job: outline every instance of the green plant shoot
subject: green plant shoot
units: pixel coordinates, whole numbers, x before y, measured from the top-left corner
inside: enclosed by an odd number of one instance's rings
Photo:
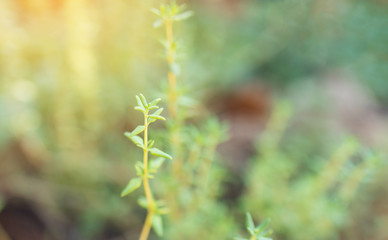
[[[139,240],[147,240],[149,233],[152,226],[157,235],[162,236],[163,232],[162,215],[168,212],[167,208],[159,201],[155,201],[150,187],[149,180],[150,179],[154,178],[154,175],[163,163],[165,159],[173,159],[170,155],[157,148],[153,147],[155,141],[148,139],[148,128],[150,124],[158,120],[166,120],[161,114],[164,108],[159,108],[158,104],[161,99],[159,98],[148,103],[145,97],[142,94],[136,95],[137,106],[134,108],[144,114],[144,124],[138,126],[131,132],[125,132],[124,135],[130,139],[134,144],[143,150],[143,161],[138,161],[135,165],[136,172],[138,177],[131,179],[120,195],[123,197],[138,189],[143,184],[145,194],[145,198],[138,199],[139,205],[147,209],[147,215]],[[158,158],[149,161],[148,152]],[[143,138],[137,135],[143,132]]]
[[[166,32],[166,39],[163,43],[166,50],[166,59],[168,66],[168,76],[169,88],[168,95],[169,111],[171,118],[176,119],[177,115],[177,81],[176,76],[180,73],[180,68],[176,61],[177,52],[176,51],[177,47],[177,43],[174,39],[173,30],[173,22],[185,20],[193,15],[193,11],[185,11],[187,6],[183,5],[177,5],[175,1],[172,1],[169,5],[161,4],[159,9],[154,8],[150,10],[157,15],[158,19],[154,22],[153,26],[158,27],[164,25]]]
[[[251,215],[247,211],[246,216],[246,228],[250,235],[250,237],[249,238],[235,237],[234,240],[271,240],[273,239],[268,237],[272,232],[271,230],[267,229],[267,226],[270,220],[268,219],[267,219],[262,223],[258,226],[255,226]]]

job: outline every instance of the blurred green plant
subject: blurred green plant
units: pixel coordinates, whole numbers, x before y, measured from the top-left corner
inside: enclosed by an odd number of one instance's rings
[[[149,86],[158,84],[163,71],[155,57],[158,47],[154,40],[158,34],[149,27],[153,21],[149,9],[160,2],[154,1],[37,1],[1,0],[0,6],[0,66],[0,179],[0,189],[7,202],[14,197],[23,199],[43,211],[46,222],[52,222],[47,231],[56,232],[57,236],[68,236],[70,231],[82,239],[107,239],[108,233],[129,239],[137,238],[138,227],[143,221],[143,213],[136,208],[136,199],[131,196],[123,200],[118,197],[119,187],[131,174],[127,159],[140,157],[140,151],[133,151],[121,138],[121,132],[136,126],[137,116],[126,109],[133,104],[127,98],[138,92],[149,93]],[[233,16],[223,13],[228,1],[199,1],[190,3],[197,16],[180,28],[174,19],[174,34],[181,30],[179,37],[184,41],[190,60],[186,64],[178,61],[183,52],[180,44],[170,45],[163,41],[167,57],[169,49],[174,49],[173,60],[181,65],[169,64],[168,69],[177,77],[176,88],[177,119],[183,119],[181,125],[168,121],[168,129],[179,128],[178,150],[170,149],[176,159],[170,164],[182,163],[174,178],[171,171],[159,171],[159,181],[152,182],[155,194],[176,203],[170,212],[185,214],[177,217],[167,216],[166,239],[226,239],[234,234],[238,226],[230,213],[239,210],[241,204],[225,205],[221,194],[228,172],[221,166],[216,147],[224,138],[224,134],[208,136],[207,115],[206,107],[187,97],[217,91],[222,84],[234,82],[238,84],[247,79],[261,79],[280,91],[298,79],[318,79],[320,74],[333,68],[344,67],[353,72],[384,101],[387,97],[386,41],[387,5],[381,1],[344,1],[301,0],[297,1],[240,1],[233,7]],[[292,168],[291,178],[278,180],[272,176],[270,186],[283,192],[283,187],[293,192],[299,182],[311,182],[307,186],[315,190],[313,179],[323,167],[318,165],[324,161],[316,158],[316,149],[326,149],[332,142],[318,132],[319,144],[307,134],[299,134],[310,146],[298,145],[291,153],[292,144],[283,150],[283,142],[275,146],[279,156],[289,159],[265,170],[275,175]],[[388,235],[385,210],[387,177],[382,177],[364,195],[365,199],[352,207],[353,224],[340,231],[351,239],[386,239]],[[345,164],[352,173],[349,177],[345,174],[336,198],[359,198],[360,179],[367,179],[373,162],[365,159],[375,159],[376,155],[360,150]],[[276,219],[288,217],[290,227],[302,234],[307,226],[293,221],[298,213],[314,212],[325,204],[308,197],[304,202],[311,201],[302,208],[300,203],[289,200],[302,211],[290,211],[291,204],[283,204],[274,199],[270,205],[282,210],[287,205],[287,212],[267,210],[275,215],[270,215],[279,236],[285,232]],[[153,138],[166,146],[174,144],[164,136],[173,134],[155,129]],[[264,183],[246,181],[250,189],[261,188]],[[329,198],[338,185],[332,184],[325,195]],[[283,198],[303,198],[295,194],[278,194]],[[245,198],[252,196],[260,203],[265,196],[249,194]],[[267,216],[266,211],[254,211],[256,219],[258,214]],[[317,214],[313,221],[303,221],[309,226],[321,215]],[[260,146],[272,145],[262,140]],[[212,9],[213,3],[224,5]],[[285,137],[293,140],[288,131]],[[167,94],[162,97],[171,102]],[[182,84],[187,75],[189,80]]]
[[[186,5],[178,5],[174,0],[167,4],[161,4],[159,9],[151,9],[159,18],[153,23],[154,27],[165,26],[166,39],[161,41],[165,49],[164,58],[167,64],[168,91],[167,89],[169,115],[170,119],[167,130],[170,137],[169,143],[174,157],[169,174],[165,177],[166,187],[165,198],[171,203],[175,203],[170,206],[168,239],[197,239],[201,230],[204,237],[227,238],[232,230],[231,221],[227,220],[227,211],[223,206],[217,207],[217,198],[220,191],[220,181],[218,175],[223,173],[213,166],[216,158],[216,148],[218,144],[226,139],[226,126],[213,117],[199,122],[194,118],[200,109],[202,112],[205,108],[197,101],[184,94],[190,86],[185,86],[176,78],[182,73],[178,61],[182,53],[182,47],[177,42],[174,36],[173,23],[184,20],[192,16],[193,12],[186,9]],[[208,228],[207,222],[220,222],[218,227]]]
[[[179,54],[178,49],[178,44],[174,37],[173,30],[173,23],[187,19],[193,15],[193,11],[185,11],[186,7],[185,5],[177,5],[175,1],[172,1],[168,4],[161,4],[159,9],[152,8],[152,12],[156,14],[159,18],[154,22],[153,26],[158,27],[164,25],[166,33],[166,39],[161,41],[165,49],[165,58],[168,68],[167,74],[168,80],[168,109],[171,120],[170,129],[170,138],[172,149],[175,159],[173,163],[174,174],[178,176],[182,167],[182,161],[180,145],[181,145],[180,134],[181,129],[185,116],[181,110],[178,111],[178,105],[182,96],[179,95],[177,77],[180,73],[180,67],[177,61]]]
[[[161,215],[166,214],[168,211],[160,201],[155,201],[149,182],[149,179],[154,178],[154,175],[161,166],[165,159],[172,159],[172,157],[158,148],[153,147],[155,140],[148,140],[148,129],[149,125],[157,120],[165,120],[165,118],[160,115],[164,109],[159,107],[157,104],[162,100],[160,98],[156,99],[149,103],[143,95],[141,94],[136,95],[137,105],[135,109],[143,113],[144,117],[144,124],[138,126],[131,132],[125,132],[125,136],[131,140],[136,146],[143,149],[143,162],[136,162],[135,166],[138,177],[130,180],[130,181],[124,189],[121,194],[122,197],[127,195],[137,189],[143,184],[145,195],[145,199],[140,199],[138,204],[148,210],[147,215],[139,240],[147,240],[152,225],[157,234],[162,237],[163,233],[162,219]],[[148,153],[158,157],[150,162],[148,158]],[[137,135],[144,132],[143,139]],[[157,109],[157,110],[151,113],[150,111]]]
[[[152,12],[156,14],[159,18],[154,22],[153,26],[156,27],[163,25],[165,26],[166,34],[166,40],[161,42],[165,46],[166,54],[166,59],[168,66],[168,78],[169,88],[168,93],[169,107],[169,111],[171,118],[175,120],[177,117],[178,106],[177,103],[178,96],[177,89],[177,76],[180,72],[180,67],[176,61],[177,55],[177,48],[178,48],[176,40],[174,39],[173,28],[173,22],[176,22],[184,20],[192,16],[194,12],[190,11],[185,11],[186,7],[184,4],[178,5],[174,0],[169,4],[161,4],[159,9],[153,8]]]
[[[388,51],[387,43],[388,39],[384,26],[388,20],[387,5],[379,1],[369,1],[359,0],[351,1],[341,0],[328,2],[320,0],[299,0],[297,1],[246,1],[238,5],[235,10],[236,17],[213,14],[209,14],[209,10],[200,7],[196,10],[197,18],[195,18],[191,33],[195,39],[193,46],[189,71],[198,76],[199,80],[206,79],[221,85],[231,86],[242,81],[254,79],[272,86],[278,90],[286,89],[294,86],[296,82],[305,82],[319,79],[322,73],[343,69],[353,72],[362,84],[369,89],[384,103],[388,100],[387,90],[388,86],[387,82],[388,72],[386,67],[387,61],[384,57]],[[207,72],[198,70],[207,67]],[[201,38],[194,37],[201,32]],[[211,62],[211,69],[206,65]],[[375,43],[371,47],[370,42]]]
[[[238,240],[272,240],[272,239],[268,237],[272,232],[271,230],[267,229],[267,226],[270,221],[271,220],[267,219],[262,223],[258,226],[255,226],[251,215],[248,211],[246,214],[246,228],[251,237],[248,238],[236,237],[233,239]]]
[[[346,140],[332,156],[329,160],[316,162],[315,169],[305,169],[299,165],[298,159],[293,159],[291,155],[280,147],[285,144],[281,142],[282,138],[291,114],[291,109],[287,103],[281,102],[275,108],[266,130],[259,140],[258,153],[253,161],[246,179],[247,187],[247,192],[244,198],[244,205],[263,216],[271,216],[279,238],[286,239],[337,239],[339,229],[346,224],[349,212],[349,204],[355,201],[358,190],[363,182],[382,162],[381,156],[366,149],[353,138]],[[299,230],[307,226],[303,232]]]

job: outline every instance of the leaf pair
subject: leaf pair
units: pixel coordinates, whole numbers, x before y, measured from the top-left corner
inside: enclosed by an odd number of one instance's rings
[[[154,213],[152,217],[152,226],[154,230],[157,234],[158,236],[162,236],[163,234],[163,222],[162,215],[163,215],[167,214],[169,210],[163,205],[165,205],[163,202],[159,201],[155,201],[154,212]],[[141,197],[143,198],[139,198],[138,203],[140,206],[146,209],[149,209],[148,203],[145,197]]]
[[[156,173],[157,171],[161,166],[164,162],[165,160],[166,159],[162,157],[158,157],[150,162],[148,168],[148,172],[151,173]],[[135,165],[136,172],[139,177],[142,177],[144,174],[144,166],[142,162],[138,161]],[[153,178],[150,174],[149,178]]]
[[[251,215],[247,211],[246,216],[246,227],[251,236],[250,238],[246,238],[236,237],[233,239],[238,240],[253,240],[251,239],[260,240],[273,240],[267,236],[271,234],[271,231],[267,229],[266,228],[270,220],[268,219],[266,219],[263,223],[256,227],[254,223]]]
[[[154,100],[149,103],[147,101],[143,94],[138,94],[140,95],[136,95],[137,107],[136,105],[135,110],[141,111],[141,112],[145,113],[145,112],[150,110],[157,109],[160,107],[156,105],[161,101],[161,98],[154,99]],[[161,110],[159,114],[160,114],[162,110]]]
[[[157,215],[164,215],[168,213],[169,211],[170,210],[166,207],[164,202],[162,201],[155,201],[154,204],[156,204],[152,207],[154,207],[154,213]],[[138,199],[138,204],[142,207],[146,209],[150,208],[149,207],[148,203],[145,197],[142,197]]]

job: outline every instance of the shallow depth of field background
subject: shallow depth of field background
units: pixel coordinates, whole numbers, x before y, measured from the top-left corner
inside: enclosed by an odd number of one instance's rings
[[[174,26],[175,35],[181,43],[183,56],[180,61],[183,70],[179,79],[185,87],[185,93],[204,104],[203,114],[215,114],[229,125],[229,140],[219,146],[217,165],[224,170],[217,202],[227,209],[225,222],[233,226],[229,240],[243,232],[245,211],[249,210],[258,222],[270,217],[275,239],[284,240],[317,239],[388,240],[388,169],[386,162],[388,142],[388,3],[383,0],[201,0],[185,2],[196,14],[190,19]],[[150,97],[162,97],[166,88],[166,67],[162,58],[163,51],[159,41],[165,36],[162,28],[151,28],[156,17],[148,10],[161,4],[155,0],[97,0],[0,0],[0,240],[79,239],[137,239],[146,212],[135,203],[141,191],[129,197],[120,198],[121,189],[134,174],[133,165],[142,153],[122,134],[139,124],[141,115],[133,110],[135,94],[142,93]],[[354,147],[356,153],[351,166],[325,165],[336,151]],[[324,195],[311,193],[324,186],[328,187]],[[191,239],[215,240],[194,234]],[[208,224],[216,228],[223,222],[213,222]]]

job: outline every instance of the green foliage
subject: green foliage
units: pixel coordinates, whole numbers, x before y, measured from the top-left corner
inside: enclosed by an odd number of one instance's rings
[[[155,26],[163,26],[168,20],[178,25],[174,42],[161,41],[166,50],[172,50],[175,60],[166,67],[168,71],[178,76],[176,101],[179,108],[177,119],[169,118],[167,130],[153,124],[152,140],[144,147],[142,126],[124,134],[143,150],[159,147],[174,156],[172,162],[151,154],[147,169],[141,160],[141,151],[128,145],[121,134],[127,127],[137,126],[138,115],[134,114],[129,96],[139,92],[167,96],[161,77],[166,71],[157,57],[160,47],[155,40],[159,32],[151,27],[155,17],[148,9],[161,3],[157,1],[27,1],[1,0],[0,5],[0,33],[0,159],[1,193],[5,205],[14,198],[22,199],[40,211],[48,235],[65,236],[69,234],[61,229],[76,229],[74,239],[104,239],[113,232],[112,238],[134,239],[144,215],[136,206],[137,191],[123,200],[117,195],[124,184],[148,173],[156,194],[167,202],[155,201],[159,215],[171,213],[163,217],[164,239],[229,239],[238,232],[237,213],[251,209],[255,219],[271,218],[278,239],[288,239],[303,235],[308,239],[319,239],[320,235],[341,235],[345,239],[371,239],[382,240],[388,238],[386,166],[380,168],[380,179],[371,178],[385,156],[366,150],[365,143],[347,143],[344,150],[355,153],[333,172],[328,166],[340,160],[331,160],[327,149],[339,148],[337,141],[325,137],[326,127],[319,118],[303,115],[303,122],[287,122],[276,131],[268,129],[260,142],[255,163],[242,168],[242,172],[232,174],[223,166],[229,156],[220,156],[216,145],[225,140],[227,128],[215,118],[213,127],[208,121],[210,99],[224,87],[237,86],[248,79],[267,83],[269,92],[280,92],[284,98],[290,97],[282,90],[290,86],[300,96],[298,81],[302,85],[313,79],[320,79],[322,73],[344,68],[357,78],[381,100],[387,101],[386,41],[387,5],[381,1],[310,1],[226,1],[199,1],[190,3],[197,15],[186,24],[182,20],[193,14],[177,4],[165,5],[163,14],[158,7]],[[319,179],[322,170],[328,179],[336,179],[316,199],[308,195],[309,190],[326,188]],[[317,134],[312,138],[305,126],[306,120],[313,125]],[[246,180],[235,189],[227,183],[232,176],[234,181]],[[177,149],[171,132],[179,128]],[[140,95],[141,104],[135,110],[146,111]],[[172,165],[182,159],[175,174]],[[128,161],[135,165],[135,174],[128,166]],[[149,208],[140,197],[141,207]],[[152,87],[161,85],[162,93]],[[229,199],[228,191],[233,191],[233,199]],[[137,180],[126,188],[137,186]],[[151,106],[149,111],[159,110]],[[148,121],[160,120],[154,117]]]
[[[387,101],[387,91],[388,85],[386,81],[388,74],[384,57],[388,50],[387,42],[388,38],[384,27],[388,19],[387,6],[379,1],[366,1],[358,0],[350,2],[341,0],[324,4],[315,0],[300,0],[296,1],[250,1],[237,18],[219,18],[200,8],[197,12],[196,23],[193,27],[192,37],[201,32],[201,42],[195,42],[191,53],[192,61],[192,67],[188,69],[194,74],[200,75],[199,79],[209,79],[222,85],[233,86],[243,80],[254,78],[273,86],[277,89],[293,88],[297,82],[303,83],[320,79],[321,73],[345,68],[355,74],[360,82],[374,93],[380,100]],[[205,68],[210,61],[213,67],[204,73],[197,70],[201,68]],[[368,46],[370,42],[374,42],[373,46]]]
[[[251,215],[247,211],[246,216],[246,228],[250,235],[250,238],[246,238],[236,237],[233,239],[238,240],[272,240],[272,239],[268,237],[271,233],[271,231],[267,229],[266,229],[269,222],[269,219],[267,219],[262,223],[258,226],[256,227],[254,223]]]
[[[190,86],[185,86],[177,78],[181,71],[177,61],[181,48],[178,48],[173,32],[173,23],[186,19],[193,15],[193,11],[186,11],[185,5],[177,5],[173,0],[169,5],[162,4],[159,9],[151,9],[159,18],[154,22],[154,27],[164,26],[166,31],[166,39],[161,41],[166,51],[166,60],[168,67],[168,100],[169,119],[167,134],[171,137],[169,142],[174,157],[172,161],[170,171],[165,175],[166,189],[164,194],[170,205],[169,223],[167,234],[167,239],[197,239],[199,230],[204,237],[227,238],[231,234],[223,228],[209,228],[205,223],[225,221],[227,227],[232,223],[226,220],[226,212],[216,216],[211,211],[215,207],[220,187],[220,181],[216,179],[214,166],[217,145],[226,139],[226,125],[222,124],[215,118],[210,118],[201,122],[192,117],[199,113],[194,110],[203,107],[198,104],[193,107],[193,101],[191,97],[185,95],[183,89],[189,89]],[[150,149],[150,153],[159,156],[170,157],[157,149]]]
[[[131,132],[125,132],[124,135],[130,139],[136,146],[143,149],[143,162],[136,162],[135,167],[138,177],[131,180],[121,193],[121,197],[123,197],[138,189],[143,183],[145,194],[145,198],[141,198],[139,201],[139,205],[147,209],[148,213],[147,218],[144,224],[142,232],[140,236],[140,240],[146,240],[148,237],[151,225],[158,236],[163,236],[163,227],[161,215],[167,213],[164,207],[158,202],[154,200],[148,180],[154,178],[154,175],[163,163],[165,158],[168,159],[173,159],[170,155],[157,148],[153,147],[155,140],[148,140],[148,126],[157,120],[165,120],[165,118],[160,115],[164,109],[159,107],[157,104],[162,100],[158,98],[148,103],[143,94],[140,94],[136,96],[137,105],[134,109],[143,113],[144,117],[144,125],[139,125]],[[148,153],[159,157],[159,158],[149,161],[148,160]],[[144,137],[142,138],[137,135],[143,132]]]
[[[307,169],[303,170],[303,166],[286,151],[282,149],[282,137],[291,113],[288,105],[278,104],[275,108],[265,133],[260,139],[258,146],[258,153],[253,161],[246,179],[248,190],[244,200],[246,207],[257,213],[256,217],[263,216],[270,216],[273,220],[273,225],[279,238],[286,239],[336,239],[338,235],[338,230],[346,224],[348,219],[349,205],[354,203],[359,189],[367,175],[375,170],[382,163],[382,156],[373,154],[353,138],[347,139],[329,159],[325,161],[316,162],[314,171]],[[307,226],[303,231],[298,231]]]

